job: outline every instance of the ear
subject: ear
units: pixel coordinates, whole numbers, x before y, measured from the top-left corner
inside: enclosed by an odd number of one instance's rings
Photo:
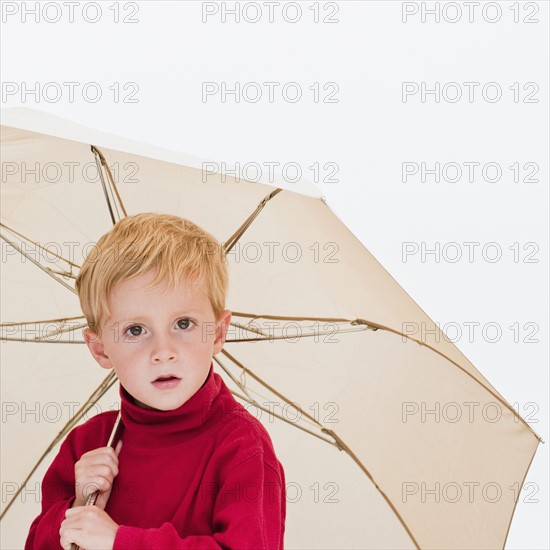
[[[94,358],[101,367],[107,369],[114,368],[109,357],[105,353],[103,342],[99,336],[89,328],[85,328],[83,331],[83,334],[86,344]]]
[[[213,351],[213,355],[215,355],[221,351],[225,342],[227,332],[229,327],[232,314],[231,310],[224,310],[217,322],[219,326],[218,327],[216,333],[216,338],[214,344]]]

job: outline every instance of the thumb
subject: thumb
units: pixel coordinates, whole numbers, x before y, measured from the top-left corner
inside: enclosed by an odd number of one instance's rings
[[[115,447],[115,452],[118,457],[119,454],[121,449],[122,443],[122,439],[120,439],[117,443]]]

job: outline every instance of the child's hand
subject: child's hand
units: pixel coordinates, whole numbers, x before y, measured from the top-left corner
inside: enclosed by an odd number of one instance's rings
[[[111,447],[104,447],[98,448],[83,454],[80,460],[75,463],[75,490],[76,498],[71,507],[85,506],[88,496],[95,491],[99,489],[99,494],[96,501],[96,507],[104,510],[111,492],[113,480],[118,474],[118,456],[122,443],[121,439],[117,444],[115,450]]]
[[[76,543],[81,549],[94,550],[112,550],[114,542],[119,525],[111,519],[109,515],[103,510],[95,506],[80,506],[66,510],[66,519],[62,522],[60,530],[60,544],[65,550],[69,550],[72,543]]]

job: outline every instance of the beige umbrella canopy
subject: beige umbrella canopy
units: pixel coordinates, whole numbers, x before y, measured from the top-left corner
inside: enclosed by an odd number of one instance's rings
[[[81,328],[85,325],[73,287],[74,277],[90,246],[122,216],[143,211],[167,212],[189,218],[214,235],[228,250],[230,289],[226,307],[234,313],[224,350],[214,357],[214,366],[239,401],[267,427],[285,471],[287,493],[286,548],[503,548],[520,490],[540,440],[537,435],[334,214],[318,190],[307,182],[276,187],[208,172],[201,160],[79,127],[61,119],[15,108],[3,113],[2,140],[2,370],[2,548],[22,548],[29,527],[40,508],[40,481],[67,429],[101,411],[118,408],[118,387],[95,363],[82,340]],[[410,336],[405,328],[412,326],[424,328]]]

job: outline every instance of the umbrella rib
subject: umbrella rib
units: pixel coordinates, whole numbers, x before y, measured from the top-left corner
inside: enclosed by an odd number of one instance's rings
[[[235,377],[222,363],[216,356],[214,359],[218,365],[222,368],[235,384],[245,393],[246,397],[240,396],[241,398],[260,409],[265,411],[272,415],[300,428],[332,444],[336,445],[335,443],[324,438],[304,427],[299,426],[294,423],[287,420],[276,413],[265,408],[253,397],[250,394],[246,386],[246,382],[240,382]],[[250,372],[247,367],[243,372],[246,376],[246,372]],[[264,397],[256,391],[252,390],[260,397]],[[293,408],[297,410],[295,404],[290,402]],[[235,395],[238,395],[234,392]],[[312,423],[308,421],[308,423]]]
[[[76,279],[76,276],[71,273],[71,274],[64,272],[60,271],[56,271],[52,269],[49,271],[54,274],[64,276],[68,278],[75,279]]]
[[[10,240],[4,235],[0,234],[0,238],[1,238],[7,242],[17,251],[24,257],[29,260],[58,282],[74,293],[76,293],[76,290],[58,277],[49,269],[43,266],[20,248],[19,246]]]
[[[45,338],[50,338],[54,336],[84,328],[88,326],[88,322],[81,323],[74,326],[63,326],[69,321],[80,319],[84,319],[83,315],[78,317],[65,318],[50,320],[44,320],[33,322],[9,323],[1,323],[0,328],[3,329],[9,327],[21,327],[29,325],[45,325],[53,323],[57,323],[61,325],[59,329],[53,330],[44,335],[39,336],[35,336],[32,340],[24,338],[17,339],[8,337],[5,339],[28,342],[51,343],[60,343],[59,339],[52,342],[48,340],[44,341]],[[82,343],[85,341],[81,340],[77,343]],[[69,341],[61,341],[65,343]]]
[[[230,390],[233,394],[273,416],[288,423],[295,427],[299,428],[308,433],[332,445],[337,446],[341,451],[342,449],[338,443],[325,438],[314,432],[294,422],[292,422],[275,412],[268,409],[259,404],[249,393],[246,385],[238,381],[234,376],[221,362],[217,357],[213,357],[216,362],[226,373],[241,390],[245,393],[246,397],[232,390]],[[245,370],[242,372],[247,372],[253,375],[263,385],[267,385],[257,377],[247,368],[240,363],[239,364]],[[294,403],[289,402],[283,396],[282,398],[298,410]],[[319,423],[316,424],[320,427]],[[225,354],[229,356],[231,354]]]
[[[0,327],[17,326],[33,324],[40,323],[65,323],[63,322],[79,319],[84,319],[83,315],[80,316],[52,319],[37,321],[33,321],[6,323],[0,323]]]
[[[437,349],[423,341],[412,337],[392,328],[374,322],[359,318],[353,320],[344,318],[288,316],[281,316],[262,314],[261,315],[241,312],[232,312],[236,316],[278,320],[289,320],[304,321],[308,320],[335,322],[347,322],[353,325],[366,325],[374,331],[380,329],[400,336],[427,348],[436,353],[460,370],[483,388],[503,405],[520,421],[525,425],[528,429],[540,442],[544,443],[543,439],[533,429],[506,400],[502,398],[484,384],[458,363]],[[234,342],[241,341],[247,341],[246,338],[241,340],[234,340]],[[252,339],[251,337],[250,341],[263,340],[261,339]],[[299,338],[310,335],[295,336]],[[282,337],[272,337],[279,340]]]
[[[53,330],[44,335],[32,338],[19,338],[7,336],[2,332],[0,335],[3,341],[15,341],[41,343],[84,343],[84,340],[43,340],[46,338],[50,338],[59,334],[70,332],[89,326],[86,322],[78,324],[75,326],[64,327],[65,324],[71,321],[79,320],[84,320],[84,316],[78,316],[76,317],[70,317],[54,319],[35,321],[18,322],[0,323],[0,329],[5,329],[11,327],[25,327],[29,325],[45,325],[53,323],[58,323],[62,326],[59,329]]]
[[[117,215],[119,219],[121,218],[119,210],[119,205],[125,218],[127,214],[110,169],[103,154],[97,146],[91,145],[91,151],[93,152],[100,177],[105,197],[113,225],[117,223],[113,210],[113,204],[117,211]],[[103,173],[102,166],[104,169],[111,186],[106,186],[105,177]],[[115,194],[117,200],[109,198],[109,190],[111,194]]]
[[[100,178],[105,198],[111,219],[114,226],[116,222],[111,202],[107,192],[107,188],[104,177],[101,164],[101,157],[96,152],[92,144],[91,149],[95,156],[95,160],[98,171]]]
[[[290,421],[282,416],[262,406],[258,403],[254,401],[250,401],[241,395],[237,392],[230,390],[232,394],[262,410],[275,417],[287,423],[296,428],[300,429],[321,440],[331,445],[337,447],[340,451],[345,449],[336,442],[323,437],[308,429],[295,423]]]
[[[61,328],[43,335],[37,336],[31,339],[27,338],[20,338],[12,337],[1,335],[2,341],[18,341],[22,342],[43,343],[76,343],[81,344],[86,342],[83,340],[45,340],[46,338],[50,338],[56,335],[88,327],[88,323],[84,323],[79,325],[72,327]],[[5,325],[0,325],[0,328],[4,328]]]
[[[397,517],[415,545],[417,549],[421,549],[418,543],[402,517],[389,498],[386,494],[376,482],[373,477],[365,466],[353,452],[333,430],[322,428],[322,431],[332,436],[335,440],[350,456],[363,471],[386,501]]]
[[[69,264],[72,267],[80,268],[80,266],[66,259],[55,252],[43,246],[27,237],[21,233],[0,222],[0,227],[3,227],[10,232],[16,235],[22,239],[36,246],[50,254]],[[66,275],[69,276],[69,274]]]
[[[339,329],[335,331],[330,331],[326,332],[322,331],[315,332],[311,334],[307,334],[293,335],[291,338],[287,335],[273,336],[275,335],[267,335],[261,338],[250,338],[230,339],[226,339],[227,344],[228,343],[255,342],[260,341],[264,341],[279,340],[283,339],[288,340],[289,338],[296,339],[315,337],[322,335],[330,335],[353,332],[362,332],[370,329],[366,327],[363,328]]]
[[[298,411],[302,413],[305,417],[309,418],[312,422],[320,428],[324,427],[313,417],[308,413],[301,408],[293,403],[282,394],[276,390],[261,378],[255,374],[226,350],[222,348],[221,352],[236,365],[240,367],[247,374],[248,374],[263,386],[270,391],[275,395],[279,397]]]
[[[82,406],[69,420],[57,435],[34,465],[27,476],[10,500],[0,516],[0,520],[3,518],[16,499],[23,490],[34,473],[46,457],[55,446],[81,419],[90,409],[112,386],[116,382],[117,378],[114,372],[111,372],[101,383]]]
[[[88,327],[88,322],[71,327],[62,327],[54,331],[49,332],[45,335],[35,338],[35,341],[42,342],[44,338],[52,337],[56,335],[74,331],[78,329],[82,329]],[[83,341],[78,341],[81,342]]]
[[[83,344],[86,342],[83,340],[48,340],[30,339],[20,338],[5,336],[1,336],[1,342],[9,341],[18,342],[48,344]]]
[[[367,324],[374,328],[384,328],[383,326],[373,322],[365,321],[361,319],[351,320],[347,318],[339,317],[324,317],[302,316],[287,316],[263,314],[258,314],[243,312],[232,311],[232,316],[243,317],[248,317],[254,320],[259,318],[263,319],[282,320],[311,321],[310,320],[334,322],[343,322],[355,324]]]
[[[270,200],[284,189],[277,188],[266,196],[262,200],[255,209],[252,213],[225,243],[224,248],[225,253],[229,252],[259,214],[266,204]]]
[[[213,357],[213,358],[216,362],[232,380],[245,394],[249,400],[254,401],[255,401],[250,394],[249,394],[245,384],[243,384],[236,379],[233,375],[222,363],[217,357]]]
[[[269,336],[269,335],[262,331],[258,329],[253,327],[249,327],[248,325],[243,325],[239,323],[232,321],[231,320],[230,325],[234,326],[234,327],[242,329],[248,332],[251,332],[265,336]]]
[[[467,370],[442,352],[430,345],[420,340],[408,336],[394,329],[380,325],[379,328],[403,337],[415,342],[420,345],[424,346],[444,358],[461,371],[472,379],[489,393],[503,405],[517,418],[518,418],[539,441],[545,443],[542,439],[511,405],[474,376]],[[359,322],[364,321],[361,319],[356,320]]]
[[[111,171],[109,166],[105,161],[103,165],[108,177],[111,183],[112,189],[114,192],[118,201],[117,210],[118,210],[119,205],[124,217],[126,217],[127,213],[123,202],[116,185]],[[96,146],[96,150],[99,151],[99,150]],[[104,160],[104,156],[102,155]],[[120,218],[120,213],[119,216]]]

